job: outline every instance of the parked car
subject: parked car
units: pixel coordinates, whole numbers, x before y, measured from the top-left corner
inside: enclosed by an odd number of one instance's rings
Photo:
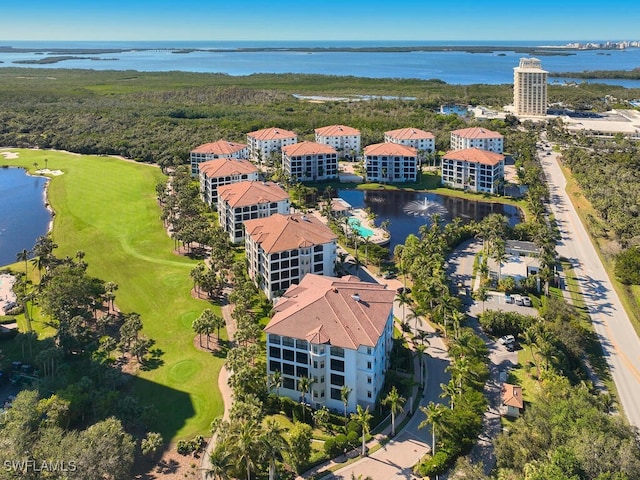
[[[516,305],[523,306],[524,304],[523,298],[519,295],[515,295],[514,298],[514,302]]]
[[[505,303],[510,304],[514,303],[514,300],[513,296],[509,295],[510,294],[505,294]]]
[[[500,336],[499,343],[501,343],[503,345],[511,344],[515,343],[515,337],[512,335],[506,335],[501,337]]]
[[[526,296],[522,298],[523,304],[524,306],[531,307],[532,305],[531,299],[528,297]]]
[[[411,293],[411,289],[408,287],[400,287],[396,290],[398,295],[405,293]]]
[[[392,279],[396,277],[396,274],[393,272],[388,271],[383,274],[383,279]]]

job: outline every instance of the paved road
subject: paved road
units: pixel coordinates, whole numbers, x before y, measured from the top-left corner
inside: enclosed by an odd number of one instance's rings
[[[551,209],[557,220],[561,236],[557,249],[559,255],[569,260],[576,274],[589,313],[602,346],[625,413],[630,423],[640,429],[640,342],[601,262],[565,190],[566,180],[557,161],[557,154],[552,153],[548,156],[545,152],[542,156],[542,166],[548,181],[551,195]]]

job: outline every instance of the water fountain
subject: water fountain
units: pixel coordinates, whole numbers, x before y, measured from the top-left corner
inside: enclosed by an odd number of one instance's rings
[[[403,207],[403,211],[409,215],[412,215],[418,217],[430,217],[435,214],[442,216],[447,216],[449,212],[443,205],[437,202],[425,198],[421,201],[419,200],[415,200],[408,203]]]

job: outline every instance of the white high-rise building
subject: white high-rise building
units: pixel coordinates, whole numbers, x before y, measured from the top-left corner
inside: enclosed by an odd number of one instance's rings
[[[535,58],[521,58],[519,66],[514,68],[514,107],[516,115],[533,116],[542,116],[546,115],[548,101],[547,90],[547,80],[548,72],[542,69],[540,60]]]

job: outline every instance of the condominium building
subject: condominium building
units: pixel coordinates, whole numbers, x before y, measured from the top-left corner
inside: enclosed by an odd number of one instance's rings
[[[203,162],[221,158],[248,159],[248,150],[247,145],[223,140],[214,142],[201,145],[190,152],[191,174],[193,177],[197,177],[199,173],[198,165]]]
[[[373,407],[382,389],[392,347],[394,291],[387,289],[385,285],[365,282],[354,276],[338,278],[309,274],[297,285],[292,285],[275,305],[275,313],[265,329],[267,336],[267,373],[281,372],[282,382],[280,393],[298,401],[302,398],[297,384],[302,376],[313,380],[310,391],[305,400],[317,409],[323,407],[341,411],[345,408],[341,393],[343,386],[349,386],[350,392],[346,408],[348,412],[355,412],[357,405]]]
[[[245,230],[245,241],[249,275],[258,287],[262,289],[268,298],[272,299],[280,295],[292,285],[298,283],[307,274],[333,275],[335,270],[337,236],[316,217],[299,214],[288,215],[276,214],[267,218],[248,220],[244,222]]]
[[[220,159],[207,161],[199,164],[200,192],[202,198],[210,207],[217,208],[218,196],[217,190],[219,186],[244,181],[249,181],[258,180],[258,170],[252,163],[247,160],[239,160],[224,158]]]
[[[263,164],[269,162],[272,156],[279,156],[281,152],[282,147],[297,143],[297,134],[291,131],[278,128],[267,128],[261,130],[255,131],[247,134],[247,141],[249,152],[249,158],[254,161]]]
[[[243,181],[218,187],[218,205],[219,223],[228,234],[233,243],[244,241],[244,230],[243,221],[268,217],[277,213],[286,214],[290,212],[289,194],[274,182]]]
[[[480,127],[472,127],[463,129],[455,130],[450,133],[450,146],[451,150],[460,150],[472,148],[477,148],[498,153],[503,153],[504,139],[502,134]]]
[[[315,129],[315,139],[316,143],[329,145],[335,148],[341,158],[345,158],[353,161],[359,154],[361,147],[361,134],[359,130],[352,127],[341,125],[332,125]]]
[[[435,151],[435,137],[433,133],[415,128],[404,128],[385,132],[384,141],[386,142],[399,144],[409,146],[414,148],[418,151],[418,155],[422,158]]]
[[[500,192],[504,179],[504,155],[476,148],[455,151],[451,151],[442,157],[442,183],[448,186],[478,192],[483,192],[495,194]]]
[[[516,115],[531,116],[542,116],[546,115],[548,102],[547,89],[547,82],[548,72],[542,69],[540,60],[535,58],[521,58],[518,67],[514,67],[514,109]]]
[[[338,178],[338,154],[335,148],[329,145],[311,142],[303,142],[285,146],[282,149],[282,167],[284,172],[291,180],[298,181],[312,181],[332,179]]]
[[[413,147],[392,143],[381,143],[367,146],[364,150],[366,176],[368,182],[414,182],[417,178],[417,167],[418,163],[417,150]]]

